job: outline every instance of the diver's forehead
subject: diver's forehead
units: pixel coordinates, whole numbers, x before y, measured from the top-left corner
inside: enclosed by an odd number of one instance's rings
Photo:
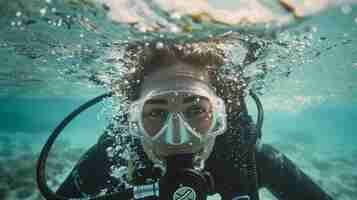
[[[174,79],[177,77],[188,77],[198,79],[205,82],[209,82],[209,79],[208,72],[203,66],[199,66],[192,64],[182,62],[178,61],[166,66],[159,66],[159,69],[149,74],[144,77],[144,81],[149,82],[153,80],[161,80],[171,78],[169,79]]]
[[[215,96],[215,92],[214,91],[209,84],[206,83],[199,80],[188,77],[175,77],[175,79],[169,79],[171,78],[161,80],[157,80],[148,82],[142,82],[142,84],[140,92],[140,98],[150,97],[152,96],[156,96],[160,94],[166,94],[170,92],[174,95],[176,94],[171,92],[179,92],[177,93],[184,92],[194,94],[201,96],[211,97]]]

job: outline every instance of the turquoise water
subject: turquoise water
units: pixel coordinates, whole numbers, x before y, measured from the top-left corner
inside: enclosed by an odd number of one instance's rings
[[[49,25],[47,19],[32,17],[37,22],[23,31],[20,26],[10,24],[20,18],[25,22],[24,14],[18,17],[14,14],[0,18],[4,28],[0,30],[0,56],[1,60],[0,81],[0,177],[5,177],[0,179],[0,199],[40,199],[34,179],[35,163],[40,149],[55,126],[70,112],[90,98],[105,92],[107,87],[99,87],[94,83],[87,80],[90,73],[102,73],[110,70],[110,65],[103,60],[116,56],[107,54],[116,46],[115,42],[125,40],[134,32],[126,26],[110,22],[102,15],[95,16],[88,14],[88,10],[81,10],[84,15],[100,25],[96,32],[74,23],[71,29],[60,28]],[[261,98],[265,111],[265,122],[263,128],[263,142],[271,143],[290,158],[336,199],[343,200],[357,199],[357,133],[357,7],[353,6],[348,14],[340,7],[333,8],[293,26],[282,33],[280,37],[288,37],[285,41],[295,34],[305,36],[307,46],[302,57],[292,69],[287,77],[280,75],[278,70],[268,77]],[[107,102],[96,106],[87,111],[66,128],[52,153],[48,168],[52,178],[50,184],[55,188],[65,176],[84,150],[91,146],[101,134],[111,115],[111,103]],[[268,191],[262,190],[262,199],[275,199]],[[66,13],[66,7],[57,4],[57,10]],[[285,67],[277,62],[277,68],[286,73]],[[254,116],[255,110],[249,100],[249,108]],[[159,34],[147,34],[151,37],[160,37]],[[56,16],[49,14],[49,18],[54,21]]]

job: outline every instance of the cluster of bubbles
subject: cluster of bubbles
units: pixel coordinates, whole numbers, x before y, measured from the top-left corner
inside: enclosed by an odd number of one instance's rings
[[[238,41],[233,40],[229,43],[219,46],[225,53],[226,57],[225,73],[222,79],[230,79],[234,81],[238,81],[243,77],[247,80],[242,87],[248,86],[247,89],[253,89],[259,92],[267,88],[272,81],[289,75],[293,68],[303,62],[301,58],[305,48],[309,46],[308,39],[297,38],[303,36],[293,36],[286,32],[280,36],[278,40],[262,38],[251,35],[242,35]],[[56,60],[60,64],[65,64],[66,67],[60,70],[61,76],[68,80],[74,77],[86,87],[100,85],[109,91],[113,89],[113,85],[122,81],[122,84],[128,84],[125,76],[137,72],[138,68],[134,67],[128,69],[125,65],[129,62],[136,62],[128,60],[125,56],[125,44],[141,39],[145,40],[145,37],[132,37],[132,36],[120,41],[114,41],[108,42],[96,41],[94,47],[90,47],[80,44],[55,47],[51,49],[50,54],[56,56]],[[115,106],[108,107],[114,109],[113,120],[125,114],[128,103],[124,96],[117,94]],[[47,5],[39,9],[39,14],[43,17],[58,12],[57,8],[51,5],[52,1],[46,0]],[[66,15],[58,18],[51,18],[47,21],[49,25],[60,27],[66,22],[74,17],[70,15]],[[250,50],[249,44],[256,44],[258,47],[252,56],[257,58],[255,62],[251,63],[247,66],[244,66],[244,59]],[[155,48],[160,49],[165,47],[166,35],[161,33],[151,35],[156,39]],[[25,16],[20,11],[15,14],[16,18],[12,23],[13,26],[20,26],[22,22],[21,18]],[[77,23],[86,24],[86,27],[92,27],[89,18],[83,17],[79,17]],[[114,155],[120,149],[113,148],[108,151],[110,155]],[[191,34],[185,34],[186,39],[195,39],[197,35]],[[86,39],[86,34],[79,31],[78,37],[82,39]],[[128,158],[131,152],[123,151],[122,157]],[[180,16],[176,14],[172,14],[172,18],[179,20]],[[213,33],[207,37],[216,37]],[[150,45],[149,39],[144,44]],[[193,51],[201,51],[198,48]]]
[[[16,20],[18,21],[13,21],[11,22],[11,26],[21,26],[22,25],[22,21],[20,20]],[[19,19],[20,19],[20,18],[22,14],[19,10],[17,13],[16,11],[16,18]]]
[[[232,80],[236,82],[243,80],[242,87],[263,94],[271,88],[275,80],[287,77],[295,70],[299,70],[302,64],[309,62],[306,55],[308,54],[317,56],[319,52],[311,48],[313,35],[317,30],[316,26],[302,33],[284,32],[277,34],[275,38],[261,37],[250,34],[242,35],[233,41],[216,46],[224,51],[226,64],[222,66],[223,72],[222,79]],[[133,35],[121,40],[116,41],[112,40],[94,41],[85,40],[89,34],[77,31],[78,37],[92,46],[80,43],[76,44],[59,45],[51,48],[50,54],[56,57],[56,61],[67,66],[59,70],[61,75],[67,80],[75,80],[87,87],[100,85],[107,91],[111,91],[118,84],[130,85],[126,77],[129,75],[138,72],[140,67],[135,65],[135,59],[128,59],[125,51],[128,43],[144,40],[143,44],[147,46],[151,45],[149,35],[155,39],[154,46],[158,49],[165,48],[165,42],[172,34],[165,35],[161,33],[147,34],[148,36],[139,36]],[[139,160],[140,156],[132,147],[135,141],[129,133],[127,126],[123,122],[130,103],[125,94],[117,93],[112,100],[107,100],[103,111],[97,116],[108,115],[108,120],[113,126],[105,130],[110,135],[116,139],[116,144],[107,149],[108,157],[113,158],[120,157],[126,160]],[[66,15],[58,17],[51,16],[46,22],[53,27],[61,27],[65,24],[69,28],[69,22],[75,20],[91,33],[97,31],[89,18]],[[38,12],[40,16],[45,17],[58,12],[57,8],[51,5],[52,0],[46,0],[47,5],[40,8]],[[26,16],[19,10],[15,14],[15,18],[10,22],[12,27],[25,28],[24,23]],[[112,166],[113,177],[123,177],[127,169],[120,166]],[[349,14],[353,10],[349,5],[341,8],[343,14]],[[186,40],[196,39],[197,34],[185,34]],[[170,17],[176,20],[180,20],[181,16],[173,12]],[[245,63],[245,59],[248,55],[252,57],[253,62]],[[172,33],[177,33],[177,27],[173,26],[168,30]],[[138,25],[139,31],[146,32],[145,27]],[[99,38],[105,38],[106,34],[99,33]],[[214,34],[207,34],[212,38],[217,36]],[[192,51],[200,51],[199,46]],[[352,66],[357,68],[357,62]],[[3,42],[3,46],[8,45]]]
[[[307,34],[293,34],[285,32],[280,34],[278,39],[271,39],[261,38],[251,35],[241,35],[239,40],[233,40],[224,44],[219,44],[218,47],[224,51],[226,65],[222,66],[224,72],[221,79],[229,79],[239,83],[242,78],[246,80],[242,86],[249,90],[253,90],[258,93],[264,93],[274,81],[283,77],[288,77],[291,72],[307,60],[304,58],[305,50],[311,46],[311,34],[317,30],[313,29]],[[135,160],[135,166],[144,166],[134,146],[136,140],[130,134],[127,125],[122,121],[127,113],[130,102],[125,93],[115,93],[111,107],[106,109],[112,109],[111,121],[112,127],[107,131],[116,141],[113,145],[107,149],[108,157],[113,158],[118,158],[126,160]],[[140,70],[140,66],[137,66],[134,53],[131,58],[127,58],[125,51],[127,40],[125,43],[115,44],[108,48],[104,57],[100,57],[97,61],[101,63],[102,70],[95,73],[93,80],[101,84],[108,90],[112,90],[119,84],[130,85],[126,77]],[[128,176],[128,168],[121,165],[112,165],[112,176],[117,177],[124,180],[123,177]],[[156,49],[166,48],[165,37],[161,35],[159,40],[155,40],[154,44],[147,42],[143,42],[144,46],[154,45]],[[254,57],[252,62],[245,66],[245,60],[248,54]],[[198,45],[193,51],[198,52],[202,50]],[[252,51],[251,44],[255,44],[257,48]]]
[[[34,23],[34,21],[28,18],[30,17],[25,14],[24,15],[21,11],[17,11],[15,14],[15,19],[10,22],[10,25],[13,27],[17,27],[21,30],[23,30],[25,29],[27,25]],[[51,6],[52,1],[50,0],[45,0],[46,6],[43,7],[38,10],[38,14],[42,17],[45,17],[48,13],[49,12],[53,14],[57,12],[57,8]],[[53,22],[55,21],[48,20],[48,24],[57,26],[61,26],[63,21],[60,19],[59,18],[58,22]]]
[[[250,35],[243,35],[237,40],[233,40],[229,43],[216,45],[225,52],[225,65],[221,67],[226,69],[225,78],[237,81],[243,76],[245,80],[249,80],[245,84],[249,86],[248,89],[253,89],[257,91],[262,90],[273,81],[282,77],[288,77],[292,70],[307,61],[302,55],[307,53],[305,50],[311,46],[311,35],[314,30],[309,33],[297,35],[286,32],[280,34],[278,39],[269,39],[261,38]],[[124,84],[129,84],[125,77],[138,71],[140,67],[132,63],[136,60],[126,58],[125,49],[129,40],[117,44],[113,44],[105,50],[105,55],[95,61],[101,65],[101,70],[96,71],[91,77],[92,81],[102,85],[109,90],[113,89],[113,84],[119,83]],[[251,50],[249,44],[253,44],[258,47],[254,49],[253,56],[254,62],[244,65],[244,60]],[[165,47],[165,36],[160,34],[161,41],[156,39],[154,44],[157,49],[161,49]],[[149,42],[143,42],[147,46],[152,44]],[[192,51],[200,51],[199,46]],[[192,36],[186,36],[191,39]]]
[[[347,4],[345,4],[341,6],[341,9],[342,13],[347,15],[351,13],[352,11],[352,9],[351,5]]]

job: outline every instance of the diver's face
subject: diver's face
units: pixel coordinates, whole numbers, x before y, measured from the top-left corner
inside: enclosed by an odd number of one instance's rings
[[[192,94],[177,92],[179,93],[171,93],[155,96],[146,101],[144,105],[142,114],[143,126],[149,136],[155,137],[167,122],[170,118],[172,127],[172,134],[174,138],[180,134],[180,129],[183,128],[179,121],[183,119],[196,132],[203,135],[207,133],[211,126],[212,122],[212,106],[208,97]],[[145,77],[142,83],[140,97],[144,97],[151,92],[157,90],[168,80],[182,81],[186,78],[191,78],[198,79],[204,82],[209,82],[208,74],[204,71],[200,71],[197,67],[184,63],[179,62],[172,65],[163,67]],[[174,145],[166,143],[153,143],[144,139],[142,142],[144,150],[150,158],[153,153],[161,159],[170,155],[185,153],[196,153],[203,150],[204,143],[185,143],[178,145]],[[178,116],[182,117],[180,120]]]

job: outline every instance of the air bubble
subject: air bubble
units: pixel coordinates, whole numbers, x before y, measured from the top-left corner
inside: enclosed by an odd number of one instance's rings
[[[54,13],[58,10],[56,8],[52,8],[51,11],[53,13]]]
[[[180,19],[181,17],[181,15],[179,13],[175,12],[173,13],[169,16],[173,19]]]
[[[146,27],[142,26],[140,26],[139,29],[140,32],[147,32],[147,31]]]
[[[52,1],[53,0],[46,0],[46,3],[50,4]]]
[[[112,147],[108,147],[106,150],[108,158],[109,157],[114,157],[114,155],[115,153],[113,148]]]
[[[12,21],[11,24],[11,26],[15,26],[16,24],[16,22]]]
[[[58,27],[62,26],[62,21],[63,23],[62,19],[59,19],[58,24],[57,22],[57,26],[60,26]]]
[[[16,13],[16,17],[19,17],[23,14],[19,11],[17,12]]]
[[[342,13],[348,15],[346,14],[350,14],[352,10],[352,7],[350,5],[346,4],[347,5],[343,5],[341,8]]]
[[[357,16],[354,20],[354,21],[357,25]]]
[[[357,62],[355,63],[353,63],[352,66],[354,69],[357,69]]]
[[[156,49],[162,49],[164,46],[165,45],[161,42],[157,42],[156,45]]]
[[[176,33],[180,32],[180,28],[174,25],[172,26],[170,26],[169,31],[175,33]]]
[[[40,12],[41,16],[43,16],[47,13],[47,9],[46,8],[42,8],[41,10],[40,8]]]
[[[84,34],[81,34],[79,35],[81,39],[82,38],[84,37]]]
[[[319,30],[318,29],[316,26],[312,26],[314,27],[311,27],[311,31],[314,33],[315,33]]]

